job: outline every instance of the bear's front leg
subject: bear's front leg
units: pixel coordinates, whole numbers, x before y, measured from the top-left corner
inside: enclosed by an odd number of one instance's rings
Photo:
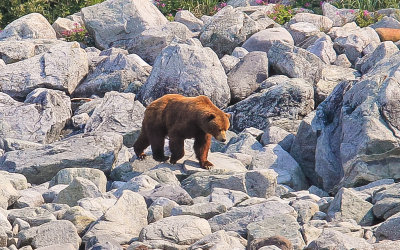
[[[210,169],[213,165],[212,163],[207,160],[208,154],[209,148],[210,150],[211,140],[212,136],[209,134],[202,134],[204,135],[197,136],[195,139],[194,145],[194,149],[197,159],[199,160],[200,166],[206,169]]]
[[[184,156],[184,138],[170,136],[169,141],[169,147],[171,152],[171,156],[170,161],[172,164],[176,164],[176,162]]]

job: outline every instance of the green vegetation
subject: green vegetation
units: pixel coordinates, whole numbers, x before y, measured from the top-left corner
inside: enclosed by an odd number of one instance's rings
[[[359,27],[366,27],[374,23],[375,23],[383,18],[383,15],[379,15],[376,11],[372,13],[367,10],[361,10],[363,11],[359,11],[356,17],[356,20],[355,20]]]
[[[175,15],[177,11],[184,9],[192,12],[195,16],[200,17],[203,15],[213,15],[227,4],[222,0],[155,0],[155,4],[160,10],[163,14],[167,16],[167,18]]]
[[[359,9],[361,10],[376,11],[380,9],[389,8],[400,8],[400,4],[399,0],[335,0],[332,4],[339,8]]]
[[[283,24],[289,21],[295,14],[291,6],[283,5],[281,4],[276,4],[272,13],[267,13],[268,16],[276,22],[282,25]]]
[[[17,19],[22,16],[35,12],[40,13],[48,19],[51,24],[59,17],[63,17],[77,12],[84,7],[99,3],[105,0],[0,0],[0,27],[5,27],[9,23]]]

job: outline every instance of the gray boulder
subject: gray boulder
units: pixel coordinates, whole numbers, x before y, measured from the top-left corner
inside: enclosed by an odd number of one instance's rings
[[[54,30],[50,24],[45,17],[38,13],[32,13],[19,18],[12,22],[5,27],[0,34],[0,40],[11,40],[36,39],[56,39],[56,34]]]
[[[49,187],[53,187],[52,186],[61,184],[68,185],[73,181],[75,177],[79,177],[84,178],[92,182],[96,185],[101,192],[104,193],[106,192],[107,179],[103,171],[97,169],[89,168],[69,168],[67,169],[63,169],[58,172],[52,179],[50,182]]]
[[[73,223],[79,235],[82,235],[91,223],[93,223],[97,219],[93,214],[79,206],[75,206],[68,209],[66,209],[66,211],[62,213],[62,216],[60,216],[62,220],[67,220]]]
[[[0,110],[0,115],[8,118],[0,122],[0,135],[3,139],[4,147],[5,151],[28,148],[33,149],[40,145],[33,145],[28,143],[13,141],[18,140],[41,143],[50,143],[60,139],[61,132],[67,121],[71,116],[71,102],[68,96],[64,92],[40,88],[30,93],[24,103],[13,100],[10,96],[0,92],[0,103],[2,103]],[[21,146],[13,147],[10,143]]]
[[[149,206],[148,211],[148,222],[151,223],[170,216],[172,215],[172,210],[177,207],[187,207],[189,211],[187,212],[190,213],[195,211],[199,211],[196,209],[191,210],[190,206],[179,206],[176,202],[169,199],[167,198],[161,197],[159,198],[158,198]],[[179,214],[174,214],[177,215],[181,215]],[[186,211],[188,210],[182,209]]]
[[[249,242],[253,241],[257,239],[279,235],[284,237],[288,239],[293,245],[294,249],[303,249],[305,245],[303,238],[300,232],[300,226],[293,215],[282,213],[275,216],[274,215],[267,217],[262,220],[250,223],[247,226],[247,238]]]
[[[316,36],[321,32],[314,24],[306,22],[297,22],[295,23],[286,25],[289,32],[292,36],[294,41],[294,45],[299,46],[299,45],[304,43],[305,40],[311,37]]]
[[[193,96],[204,95],[208,96],[215,105],[221,108],[226,107],[230,101],[230,92],[225,72],[215,53],[209,48],[205,48],[200,45],[194,40],[188,40],[187,43],[173,43],[169,46],[165,48],[155,62],[151,74],[146,82],[140,90],[138,98],[145,106],[160,97],[166,94],[178,93],[187,96]]]
[[[261,137],[260,143],[264,146],[265,146],[269,144],[279,144],[285,151],[290,152],[290,149],[296,136],[292,134],[281,128],[274,126],[270,126],[264,130],[264,132]]]
[[[292,36],[291,35],[286,29],[282,27],[277,27],[279,28],[271,28],[259,31],[253,35],[248,39],[246,41],[242,46],[244,48],[248,51],[250,52],[255,51],[261,51],[268,52],[272,45],[276,42],[280,41],[288,43],[292,45],[294,45],[294,41]]]
[[[224,55],[220,60],[221,63],[224,69],[226,74],[228,74],[230,70],[232,70],[235,66],[237,64],[240,62],[240,59],[236,57],[229,55]]]
[[[219,202],[216,202],[212,201],[214,202],[200,203],[194,204],[190,206],[185,205],[177,206],[172,208],[171,213],[172,216],[185,215],[191,215],[202,218],[207,219],[209,219],[216,215],[224,213],[227,211],[227,206],[224,205]]]
[[[324,229],[321,235],[315,240],[310,243],[306,248],[310,250],[325,249],[341,249],[346,250],[357,249],[370,250],[374,249],[365,239],[348,235],[332,229]]]
[[[33,189],[27,189],[23,190],[20,190],[19,193],[21,195],[15,203],[14,206],[16,208],[32,207],[36,207],[40,206],[45,202],[43,197],[41,193]]]
[[[77,205],[78,200],[85,198],[94,198],[103,196],[98,187],[94,183],[89,180],[85,179],[81,177],[75,177],[69,185],[69,186],[59,192],[59,193],[53,202],[61,204],[66,204],[72,207]]]
[[[268,52],[268,56],[269,62],[273,70],[277,73],[286,75],[292,78],[301,78],[311,83],[315,84],[321,78],[321,74],[323,66],[323,61],[315,55],[301,48],[296,47],[287,43],[282,42],[278,42],[273,44]]]
[[[140,232],[147,224],[147,217],[148,213],[146,204],[144,198],[140,194],[127,190],[126,189],[114,205],[109,208],[101,218],[92,224],[82,239],[83,241],[87,241],[93,236],[103,235],[104,234],[112,236],[119,244],[127,244],[133,237],[138,237]]]
[[[393,17],[385,16],[382,19],[375,23],[369,26],[374,29],[381,28],[386,28],[399,29],[400,27],[400,22],[394,18]]]
[[[232,106],[228,107],[225,111],[232,114],[231,125],[234,131],[239,132],[249,127],[254,127],[263,130],[271,126],[277,126],[289,132],[296,133],[299,124],[302,118],[312,111],[314,107],[314,94],[313,87],[308,83],[302,79],[293,79],[283,76],[275,76],[268,79],[273,78],[277,80],[277,84],[263,90],[259,93],[254,94]],[[284,65],[281,60],[280,64]],[[312,70],[315,72],[315,68]]]
[[[39,184],[50,180],[62,169],[66,168],[83,167],[96,168],[108,172],[112,169],[118,152],[122,146],[122,136],[114,133],[103,133],[102,135],[88,134],[83,135],[81,134],[73,136],[61,141],[39,148],[7,152],[0,160],[0,170],[4,170],[24,174],[30,183]]]
[[[334,200],[331,203],[328,210],[328,216],[332,219],[339,221],[349,219],[354,219],[358,224],[366,226],[372,225],[374,221],[374,218],[372,210],[373,205],[370,203],[362,199],[356,192],[346,188],[342,188],[336,195]]]
[[[145,199],[147,204],[149,205],[153,203],[156,199],[162,197],[167,198],[175,202],[180,205],[189,205],[193,204],[193,201],[190,195],[184,189],[179,186],[173,185],[160,185],[160,186],[152,190],[139,192]]]
[[[48,52],[34,56],[25,60],[4,66],[0,73],[0,87],[4,93],[8,94],[14,98],[25,98],[33,89],[44,87],[66,91],[70,94],[74,91],[79,82],[85,77],[88,72],[88,64],[86,52],[81,48],[77,42],[70,42],[68,43],[60,43],[52,46]]]
[[[216,202],[225,205],[227,209],[231,209],[230,208],[235,206],[239,203],[250,198],[246,193],[239,191],[232,190],[221,188],[214,188],[212,192],[209,196],[210,203],[211,202]]]
[[[11,182],[8,179],[1,176],[0,181],[1,185],[0,186],[0,208],[6,209],[13,204],[18,200],[20,196],[19,192],[15,189]]]
[[[240,239],[240,236],[236,235],[235,236],[233,232],[227,232],[223,230],[218,230],[220,231],[215,232],[204,237],[193,244],[189,247],[189,250],[202,249],[214,249],[227,250],[231,249],[240,250],[244,250],[246,249],[242,242],[243,240]]]
[[[254,91],[258,89],[260,85],[264,80],[268,78],[268,58],[266,53],[257,51],[255,52],[251,52],[244,56],[239,63],[238,63],[229,71],[228,78],[228,84],[231,90],[231,94],[232,102],[237,102],[242,100],[251,95]]]
[[[329,18],[328,17],[310,13],[297,13],[288,23],[288,25],[295,23],[304,22],[310,23],[317,27],[318,29],[319,30],[323,32],[327,32],[331,29],[333,25],[333,21]]]
[[[81,199],[78,201],[78,205],[95,216],[96,218],[100,218],[102,216],[106,213],[108,209],[115,205],[115,204],[117,200],[116,198],[108,198],[99,197],[95,198],[87,198]]]
[[[22,220],[28,223],[32,227],[36,227],[41,225],[45,223],[51,222],[56,220],[56,217],[48,210],[40,207],[34,208],[28,207],[24,207],[26,208],[18,209],[13,209],[9,212],[7,217],[9,221],[13,224],[17,218]]]
[[[399,190],[399,184],[392,184],[390,185],[378,186],[374,192],[373,190],[372,202],[374,203],[373,210],[374,213],[378,218],[387,219],[391,216],[399,212],[400,212],[399,205],[400,201]]]
[[[396,241],[400,239],[400,232],[399,227],[400,223],[400,213],[397,213],[389,218],[377,227],[375,233],[377,240],[389,240]]]
[[[131,85],[136,81],[142,82],[144,83],[147,79],[149,75],[148,71],[138,63],[134,55],[125,55],[121,53],[113,54],[103,59],[96,65],[95,69],[91,71],[85,79],[74,91],[74,96],[85,97],[89,97],[92,95],[103,95],[108,92],[113,91],[118,91],[122,92],[128,90]]]
[[[96,46],[102,49],[106,49],[112,46],[112,43],[121,40],[125,40],[134,37],[150,27],[159,26],[167,23],[168,21],[151,1],[112,0],[108,0],[99,4],[83,8],[81,11],[85,26],[91,35],[95,40]]]
[[[128,147],[132,147],[138,136],[140,131],[145,109],[139,101],[135,101],[135,95],[131,93],[120,93],[112,91],[107,93],[102,100],[101,104],[96,107],[92,115],[85,126],[85,133],[94,132],[92,133],[115,132],[121,134],[123,137],[124,145]]]
[[[258,222],[271,217],[276,216],[282,216],[289,215],[297,217],[295,210],[290,206],[286,204],[282,201],[274,201],[270,200],[259,204],[242,207],[237,207],[233,208],[227,212],[219,215],[215,216],[209,220],[211,227],[214,232],[219,230],[234,231],[242,235],[243,236],[247,235],[247,226],[251,223]],[[297,223],[295,219],[296,225]]]
[[[261,30],[261,28],[256,22],[243,12],[233,8],[232,6],[226,6],[220,11],[213,15],[210,20],[206,22],[200,34],[200,41],[202,42],[203,46],[210,47],[215,51],[220,58],[226,54],[231,54],[234,49],[239,46],[253,34]]]
[[[160,26],[151,27],[145,30],[133,38],[125,41],[126,40],[120,41],[123,43],[123,47],[127,49],[130,53],[134,53],[138,55],[145,61],[151,65],[153,65],[157,57],[165,47],[167,47],[172,41],[176,40],[185,41],[193,37],[193,33],[183,24],[178,22],[169,22],[164,25]],[[118,42],[115,44],[118,45]]]
[[[330,37],[326,35],[316,40],[312,45],[307,48],[307,52],[308,51],[314,54],[320,58],[325,64],[331,64],[335,62],[337,57],[336,53],[333,47],[333,43]]]
[[[327,2],[323,2],[322,6],[323,16],[325,16],[331,20],[333,21],[333,27],[340,27],[346,24],[347,23],[352,22],[355,20],[359,10],[345,9],[339,9]]]
[[[149,224],[148,226],[144,227],[140,234],[139,239],[141,242],[152,244],[150,245],[156,244],[160,247],[162,245],[166,244],[167,246],[172,243],[173,244],[180,248],[187,247],[207,235],[211,234],[211,229],[209,223],[204,219],[193,216],[187,215],[182,215],[178,216],[174,216],[162,219],[153,223]]]
[[[380,44],[374,51],[375,52],[366,55],[356,62],[355,67],[355,69],[359,70],[363,74],[367,73],[368,71],[378,63],[383,60],[391,56],[399,51],[398,47],[392,42],[390,41],[385,41]]]
[[[186,10],[181,10],[177,12],[174,18],[175,21],[178,22],[185,24],[192,32],[197,32],[201,31],[202,27],[204,26],[204,22],[201,20],[195,17],[190,11]]]

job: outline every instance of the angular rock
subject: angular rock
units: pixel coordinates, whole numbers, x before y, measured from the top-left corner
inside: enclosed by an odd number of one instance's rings
[[[208,96],[215,105],[221,108],[226,107],[230,100],[230,92],[225,72],[215,53],[209,48],[205,48],[198,44],[193,40],[188,40],[187,43],[173,43],[169,46],[165,48],[155,62],[150,76],[147,81],[140,90],[138,98],[143,104],[147,105],[158,98],[166,94],[176,93],[188,96],[193,96],[204,95]]]
[[[252,241],[258,239],[266,237],[270,237],[278,235],[282,236],[288,239],[293,245],[294,249],[302,249],[305,245],[304,241],[300,232],[300,226],[297,222],[295,217],[289,214],[279,214],[279,215],[267,217],[262,220],[250,223],[247,226],[247,237],[248,241]]]
[[[111,206],[101,218],[91,225],[89,229],[83,237],[83,241],[86,241],[92,237],[104,234],[110,235],[120,244],[125,244],[135,237],[138,237],[140,232],[147,224],[147,214],[148,216],[147,207],[144,198],[140,195],[131,191],[126,190],[112,207]]]
[[[108,209],[115,205],[115,204],[117,200],[116,198],[108,198],[98,197],[96,198],[85,198],[78,201],[78,205],[83,208],[87,211],[93,214],[96,218],[100,218],[104,214],[106,213]]]
[[[62,190],[60,192],[57,196],[53,202],[61,204],[66,204],[72,207],[73,206],[77,205],[78,200],[85,198],[96,198],[102,196],[101,192],[95,184],[89,180],[85,179],[81,177],[75,177],[69,185],[69,186]]]
[[[297,220],[299,223],[304,224],[311,220],[315,214],[315,213],[319,211],[319,207],[317,203],[307,200],[295,200],[291,205],[296,211],[298,213],[298,217]]]
[[[103,96],[106,92],[115,91],[123,92],[128,90],[136,80],[143,83],[147,80],[149,73],[145,68],[137,62],[134,55],[125,55],[121,53],[116,53],[102,59],[93,70],[92,69],[82,83],[77,86],[73,93],[74,96],[81,97],[89,97],[93,95],[98,95]]]
[[[61,184],[70,185],[68,184],[72,183],[75,177],[80,177],[90,181],[94,183],[102,193],[106,192],[107,179],[103,171],[97,169],[87,168],[70,168],[66,169],[63,169],[58,172],[52,179],[50,183],[50,187]]]
[[[288,43],[292,45],[294,45],[294,41],[292,36],[291,35],[285,28],[279,27],[277,28],[271,28],[259,31],[253,35],[248,39],[246,41],[242,46],[244,48],[248,51],[250,52],[255,51],[263,51],[268,53],[269,50],[273,44],[274,43],[279,41]]]
[[[43,143],[50,143],[59,139],[61,132],[67,121],[71,116],[71,103],[69,97],[60,91],[39,88],[31,92],[23,104],[14,100],[9,96],[3,93],[0,93],[0,101],[3,105],[0,108],[0,115],[8,118],[1,121],[0,136],[7,140],[12,139]],[[11,150],[10,147],[6,147],[7,151]],[[6,140],[4,144],[8,144]]]
[[[303,22],[307,22],[312,24],[316,26],[319,30],[323,32],[327,32],[331,29],[333,25],[333,21],[329,18],[328,17],[310,13],[297,13],[288,23],[289,25],[294,23]]]
[[[334,65],[335,65],[346,68],[350,68],[352,64],[351,63],[348,59],[346,55],[344,54],[340,54],[342,55],[338,55],[334,63]]]
[[[77,23],[67,18],[58,17],[54,22],[52,25],[52,27],[56,33],[57,38],[61,38],[64,37],[65,34],[67,34],[75,29],[80,28],[82,27]]]
[[[380,28],[385,28],[400,29],[400,22],[394,18],[388,16],[384,16],[382,19],[375,23],[370,26],[375,29]],[[383,41],[385,41],[384,39]]]
[[[67,210],[63,213],[61,219],[63,220],[67,220],[73,223],[76,229],[77,229],[77,233],[79,234],[83,233],[92,222],[96,221],[97,218],[92,214],[81,207],[79,206],[74,206]]]
[[[19,199],[20,195],[19,193],[14,187],[10,181],[2,176],[1,175],[0,182],[0,208],[6,209],[13,204]]]
[[[314,107],[313,92],[313,87],[308,83],[301,79],[290,79],[284,76],[273,77],[278,80],[278,84],[270,87],[250,96],[244,100],[232,106],[228,107],[225,111],[232,114],[231,122],[233,131],[239,132],[249,127],[254,127],[263,130],[270,126],[276,126],[291,132],[295,133],[300,122],[306,115],[312,111]]]
[[[172,215],[172,211],[174,208],[179,206],[176,202],[169,199],[167,198],[162,197],[158,198],[152,203],[148,209],[148,222],[151,223],[170,216]]]
[[[145,109],[139,101],[135,101],[135,95],[130,93],[119,93],[115,91],[106,93],[100,105],[96,107],[85,127],[85,133],[91,132],[95,133],[112,132],[117,132],[123,136],[124,145],[128,147],[132,147],[138,136],[141,127]]]
[[[321,77],[321,74],[323,66],[323,62],[315,55],[303,49],[294,46],[287,43],[279,42],[273,44],[268,52],[268,56],[269,62],[274,71],[278,73],[286,75],[292,78],[301,78],[311,83],[317,83]]]
[[[189,29],[190,30],[194,32],[199,32],[202,28],[204,24],[205,23],[201,20],[195,17],[190,11],[186,10],[180,10],[175,14],[174,21],[182,23],[186,25]]]
[[[31,184],[39,184],[49,180],[59,171],[64,168],[85,167],[90,167],[99,169],[106,172],[110,171],[113,166],[116,156],[122,145],[122,136],[114,133],[104,133],[101,135],[89,134],[81,135],[83,134],[73,136],[61,141],[40,148],[34,149],[7,152],[0,161],[0,170],[4,170],[23,174]]]
[[[31,244],[35,249],[52,245],[57,244],[69,243],[73,244],[74,248],[78,249],[81,243],[81,239],[77,233],[77,230],[71,222],[64,220],[59,220],[46,223],[37,227],[34,227],[23,231],[18,234],[19,246],[23,246],[25,242],[25,244],[30,244],[27,242],[31,242]]]
[[[166,241],[167,243],[171,243],[176,244],[181,247],[187,246],[194,243],[205,236],[211,234],[211,229],[209,223],[204,219],[193,216],[187,215],[182,215],[178,216],[174,216],[162,219],[147,226],[143,228],[140,234],[139,239],[140,241],[151,244],[152,241]]]
[[[13,187],[17,190],[23,190],[28,188],[28,186],[27,179],[21,174],[12,173],[5,171],[0,171],[0,179],[5,179],[9,180]]]
[[[142,174],[129,180],[129,181],[125,183],[119,188],[114,192],[114,195],[118,197],[121,195],[124,190],[130,190],[134,192],[147,191],[153,190],[159,183],[150,177],[146,175]]]
[[[181,205],[183,206],[177,206],[173,208],[172,207],[171,214],[172,216],[185,215],[191,215],[202,218],[207,219],[209,219],[216,215],[224,213],[227,211],[227,206],[226,206],[220,202],[210,201],[212,202],[203,203],[199,203],[189,206]]]
[[[328,214],[329,217],[338,221],[346,219],[354,219],[358,224],[367,226],[373,224],[374,220],[372,209],[373,205],[369,202],[365,201],[358,196],[357,193],[346,188],[343,188],[336,194],[335,198],[331,203],[329,207]]]
[[[400,212],[399,207],[400,200],[399,191],[399,184],[391,184],[393,185],[382,186],[378,186],[376,190],[371,192],[373,192],[372,201],[374,203],[373,210],[374,214],[379,218],[386,219],[395,214]]]
[[[224,230],[220,230],[220,231],[215,232],[204,237],[193,244],[189,247],[189,250],[202,249],[227,249],[244,250],[246,249],[244,245],[242,243],[239,237],[241,236],[236,237],[232,235],[232,232],[225,232]]]
[[[216,202],[225,205],[227,209],[231,209],[230,208],[235,206],[239,203],[245,200],[250,198],[247,194],[243,192],[220,188],[214,188],[212,192],[209,196],[210,202]]]
[[[242,100],[251,95],[254,91],[258,89],[260,85],[264,80],[268,78],[268,58],[266,53],[257,51],[258,52],[251,52],[244,56],[239,63],[238,63],[229,71],[228,78],[228,84],[230,88],[231,92],[231,98],[232,102],[237,102]]]
[[[232,56],[236,57],[240,59],[241,59],[249,53],[245,48],[239,47],[237,47],[233,50],[232,55]]]
[[[292,24],[288,24],[288,30],[291,35],[292,35],[294,42],[295,45],[298,46],[303,43],[306,39],[314,36],[321,32],[314,24],[306,22],[297,22]]]
[[[56,218],[51,212],[46,209],[40,207],[36,208],[35,208],[25,207],[27,208],[18,209],[14,209],[10,210],[10,212],[7,217],[10,222],[11,223],[15,223],[14,222],[17,218],[22,219],[22,220],[27,222],[32,227],[36,227],[43,224],[49,222],[54,221],[57,219]]]
[[[209,21],[205,23],[200,35],[200,40],[204,46],[212,48],[220,58],[226,54],[231,54],[234,49],[239,46],[252,35],[262,29],[260,28],[256,22],[243,12],[237,10],[230,6],[226,6],[220,11],[213,15]]]
[[[304,190],[307,186],[307,182],[303,173],[300,167],[296,161],[291,157],[289,153],[282,149],[280,145],[274,144],[269,144],[262,149],[253,159],[250,169],[254,170],[265,169],[273,169],[278,175],[277,179],[277,183],[287,185],[296,190]]]
[[[245,166],[238,160],[228,156],[227,155],[222,153],[217,152],[215,153],[210,153],[208,156],[208,160],[214,164],[215,165],[211,168],[214,169],[221,169],[229,171],[240,172],[244,172],[247,170]],[[189,160],[185,160],[183,164],[183,168],[185,172],[186,173],[190,175],[190,174],[200,172],[204,172],[209,171],[205,169],[200,167],[199,163],[197,161]]]
[[[171,44],[171,42],[177,40],[181,41],[185,41],[193,37],[193,34],[185,25],[178,22],[169,22],[164,25],[152,27],[145,30],[138,35],[133,38],[126,41],[124,39],[122,42],[124,47],[131,53],[137,54],[139,56],[145,61],[151,65],[153,65],[157,57],[161,52],[164,48]],[[118,42],[116,42],[116,46],[118,46]]]
[[[262,135],[260,142],[265,146],[269,144],[279,144],[285,151],[289,152],[294,140],[295,140],[295,136],[292,134],[281,128],[275,126],[271,126],[266,129],[265,129],[263,134]]]
[[[372,250],[374,248],[364,239],[359,237],[355,237],[347,235],[332,229],[324,229],[321,235],[315,240],[310,243],[306,248],[311,250],[324,249],[341,249],[345,250],[358,249]]]
[[[320,58],[323,62],[327,64],[331,64],[335,62],[337,57],[336,53],[333,47],[333,43],[330,37],[326,35],[316,40],[312,45],[307,48],[307,52],[308,51],[314,54]]]
[[[220,60],[221,63],[224,69],[226,74],[228,74],[230,70],[232,70],[235,66],[237,64],[240,62],[240,59],[236,57],[229,55],[224,55]]]
[[[67,185],[59,184],[61,185],[57,185],[53,186],[43,193],[42,196],[46,204],[47,203],[52,203],[61,190],[62,190],[69,186]]]
[[[108,235],[97,235],[99,236],[95,236],[91,237],[85,245],[85,250],[108,249],[111,250],[123,250],[122,246],[112,237]]]
[[[383,60],[398,52],[399,50],[397,46],[392,42],[391,41],[387,41],[382,43],[375,49],[373,53],[366,55],[356,62],[355,69],[359,70],[363,74],[367,73],[368,71],[378,63]]]
[[[156,199],[162,197],[167,198],[176,202],[180,205],[189,205],[193,204],[193,201],[191,197],[184,189],[179,186],[167,185],[161,185],[155,189],[148,191],[141,191],[140,193],[145,199],[147,204],[149,205],[153,203]]]
[[[175,185],[180,186],[180,183],[174,172],[171,169],[167,168],[161,168],[159,169],[152,169],[144,172],[144,174],[150,177],[159,183],[169,185]]]
[[[32,189],[28,189],[19,191],[20,196],[14,205],[15,208],[34,207],[37,207],[41,205],[45,202],[43,198],[41,193]]]
[[[322,7],[323,15],[333,21],[333,27],[340,27],[346,24],[347,23],[352,22],[355,20],[359,10],[347,9],[339,9],[327,2],[323,2]]]
[[[56,34],[54,30],[49,23],[45,17],[38,13],[32,13],[21,17],[7,25],[4,29],[0,34],[0,40],[13,40],[34,39],[56,39]]]
[[[215,216],[209,220],[211,227],[214,232],[219,230],[234,231],[244,236],[248,233],[246,228],[249,223],[261,221],[267,218],[275,216],[280,216],[291,215],[297,218],[297,215],[294,209],[288,205],[281,201],[266,201],[266,202],[258,204],[245,207],[236,207],[223,214]]]
[[[326,67],[322,70],[322,74],[321,78],[316,85],[315,94],[315,100],[317,104],[318,104],[325,100],[332,92],[335,87],[342,81],[347,81],[358,80],[362,75],[356,70],[349,68],[344,68],[337,66],[331,65]]]
[[[168,21],[151,1],[115,0],[117,1],[106,1],[92,6],[86,7],[81,10],[83,20],[88,31],[95,40],[96,46],[103,50],[111,47],[112,43],[121,40],[125,40],[133,37],[145,30],[151,27],[162,25],[167,23]],[[111,28],[108,24],[112,24]]]

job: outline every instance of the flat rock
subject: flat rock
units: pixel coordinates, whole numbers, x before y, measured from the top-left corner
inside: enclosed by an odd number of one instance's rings
[[[193,244],[189,247],[189,250],[202,249],[210,248],[211,249],[229,250],[230,249],[241,250],[245,250],[246,249],[244,245],[242,243],[239,236],[235,237],[232,233],[234,232],[227,232],[223,230],[222,230],[215,232],[204,237]]]
[[[35,149],[12,151],[6,153],[0,162],[0,170],[4,170],[24,174],[30,183],[39,184],[49,180],[55,176],[57,172],[64,168],[85,167],[91,167],[106,171],[110,171],[113,166],[116,156],[122,145],[122,136],[114,133],[102,133],[102,135],[89,134],[81,135],[76,135],[55,143]]]
[[[279,28],[271,28],[259,31],[253,35],[248,39],[245,42],[242,46],[244,48],[249,52],[254,51],[262,51],[267,53],[271,47],[275,42],[280,41],[288,43],[292,45],[294,45],[294,41],[292,36],[291,35],[286,29],[282,27],[277,27]]]
[[[35,208],[25,207],[27,208],[17,209],[11,209],[7,217],[11,224],[12,223],[18,218],[23,220],[27,222],[31,227],[35,227],[43,224],[49,222],[54,221],[57,219],[56,218],[51,212],[46,209],[39,207]]]
[[[192,215],[200,218],[209,219],[216,215],[221,214],[227,211],[227,206],[226,206],[220,202],[210,201],[212,202],[203,203],[199,203],[191,205],[190,206],[186,205],[177,206],[172,208],[171,213],[172,216],[185,215]]]
[[[94,183],[102,193],[106,192],[107,179],[103,171],[97,169],[89,168],[69,168],[67,169],[63,169],[58,172],[52,179],[50,182],[49,186],[51,187],[55,185],[59,185],[61,184],[68,185],[73,182],[73,181],[75,177],[79,177],[84,178]]]
[[[66,204],[70,206],[74,206],[77,205],[78,200],[85,198],[92,198],[101,197],[102,193],[94,183],[87,179],[80,177],[74,177],[74,178],[68,187],[60,191],[54,201],[56,203],[62,204]]]

